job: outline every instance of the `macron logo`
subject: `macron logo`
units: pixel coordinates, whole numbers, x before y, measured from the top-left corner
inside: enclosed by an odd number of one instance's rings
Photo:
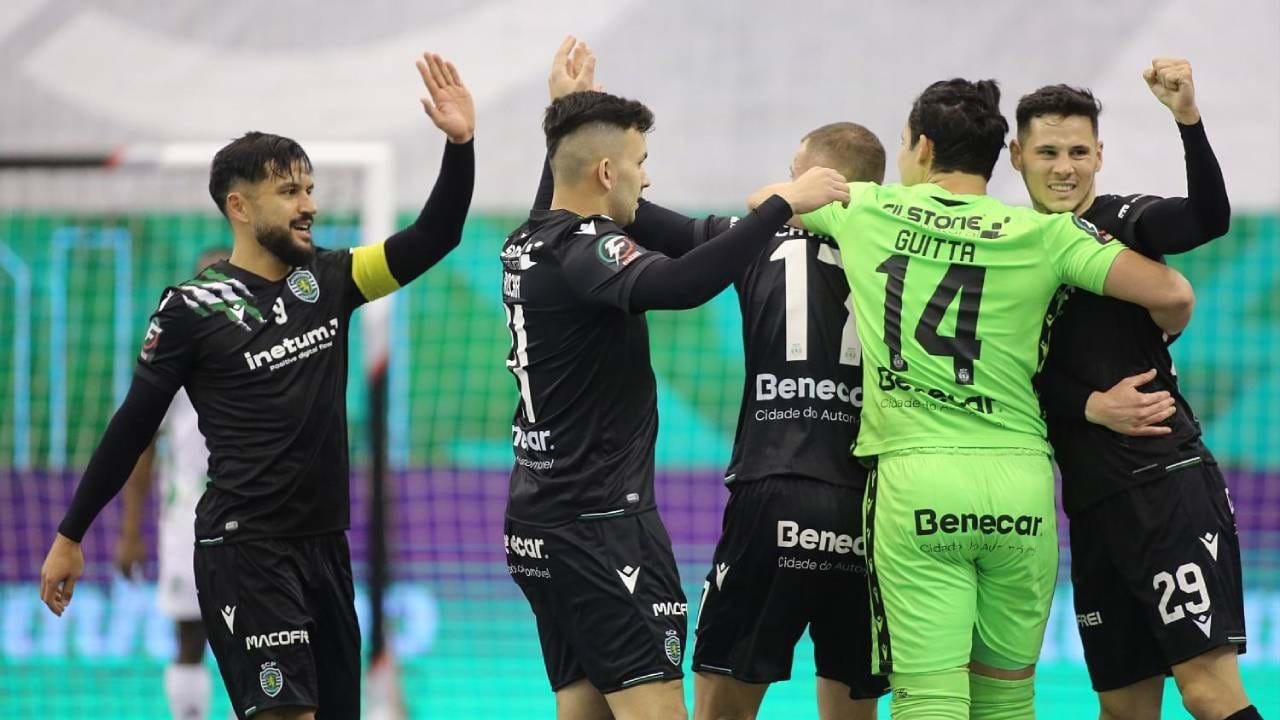
[[[640,568],[627,565],[622,569],[616,571],[623,583],[627,588],[630,594],[634,594]]]
[[[718,590],[722,589],[723,582],[729,570],[729,565],[725,563],[718,563],[715,568],[716,586]]]
[[[228,605],[221,609],[221,614],[224,621],[227,626],[230,633],[234,635],[234,623],[236,610],[235,606]]]
[[[1218,535],[1214,533],[1207,533],[1203,536],[1198,538],[1212,557],[1216,563],[1218,556]]]
[[[576,234],[582,234],[595,235],[597,232],[594,220],[584,223]]]
[[[1211,638],[1211,631],[1212,615],[1207,615],[1200,618],[1193,618],[1193,621],[1198,628],[1205,634],[1206,638]]]

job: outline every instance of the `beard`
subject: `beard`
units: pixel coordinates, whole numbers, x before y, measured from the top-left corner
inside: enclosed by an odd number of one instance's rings
[[[255,229],[255,236],[260,245],[275,256],[281,261],[292,267],[309,265],[315,257],[315,249],[313,245],[295,240],[291,229],[287,226],[273,226]]]

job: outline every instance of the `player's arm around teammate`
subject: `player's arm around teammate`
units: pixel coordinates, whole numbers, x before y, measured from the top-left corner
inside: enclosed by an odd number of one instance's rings
[[[753,419],[764,407],[747,401],[757,373],[832,378],[843,387],[861,387],[861,368],[851,361],[846,347],[818,342],[795,361],[784,327],[791,328],[799,314],[806,339],[839,337],[848,324],[847,285],[838,267],[819,258],[834,256],[832,241],[793,231],[780,233],[733,279],[748,332],[744,338],[748,380],[729,475],[736,478],[721,537],[699,605],[693,717],[697,720],[754,719],[771,684],[789,679],[796,640],[808,629],[813,640],[818,717],[828,720],[867,720],[876,716],[876,699],[886,691],[887,680],[870,674],[870,625],[865,570],[860,554],[813,553],[814,569],[785,569],[779,561],[796,559],[778,546],[777,525],[801,520],[823,530],[862,541],[861,518],[857,509],[865,487],[866,471],[848,456],[855,425],[797,419],[785,428],[764,425]],[[815,166],[836,168],[847,181],[883,181],[884,148],[868,130],[852,123],[834,123],[814,130],[803,138],[790,166],[793,180]],[[642,199],[626,231],[645,247],[673,256],[681,256],[731,228],[733,217],[692,218]],[[589,87],[589,78],[570,83],[576,65],[586,65],[590,51],[580,46],[569,61],[562,46],[552,70],[551,97]],[[764,432],[804,437],[802,458],[785,451],[800,446],[783,441],[760,442]],[[551,174],[545,172],[538,196],[550,203]],[[848,407],[835,397],[823,410],[838,412]],[[781,249],[790,250],[784,272]]]
[[[1055,338],[1046,364],[1046,393],[1042,395],[1063,476],[1064,502],[1072,523],[1073,582],[1086,662],[1100,702],[1102,719],[1159,718],[1166,673],[1175,676],[1185,707],[1195,718],[1256,718],[1239,678],[1237,655],[1244,641],[1237,538],[1225,486],[1179,391],[1164,337],[1124,323],[1124,336],[1100,336],[1096,344],[1082,340],[1103,316],[1121,316],[1124,306],[1073,297],[1067,300],[1061,328],[1071,342],[1061,345]],[[1094,175],[1102,166],[1102,143],[1097,139],[1097,114],[1101,110],[1090,92],[1065,86],[1045,86],[1019,102],[1019,140],[1011,143],[1011,156],[1040,212],[1068,210],[1103,227],[1143,255],[1154,258],[1188,251],[1226,233],[1231,211],[1221,171],[1200,122],[1190,64],[1182,58],[1155,58],[1142,75],[1151,93],[1172,112],[1184,146],[1188,190],[1187,198],[1099,195],[1094,191]],[[1196,579],[1195,606],[1204,609],[1197,614],[1152,594],[1152,577],[1158,590],[1166,567],[1181,566]],[[1160,551],[1112,554],[1105,528],[1118,524],[1122,512],[1151,519],[1136,545]],[[1125,466],[1188,469],[1157,475],[1134,487]],[[1098,373],[1154,364],[1152,371],[1124,379],[1104,392],[1116,375],[1098,377]],[[1118,443],[1116,437],[1090,431],[1081,420],[1147,439]],[[1083,357],[1089,358],[1089,382],[1071,382],[1069,368]],[[1157,388],[1168,388],[1183,407],[1172,417],[1175,397],[1165,390],[1144,394],[1139,388],[1153,381]],[[1146,408],[1169,407],[1155,416]],[[1136,623],[1116,620],[1131,614]]]

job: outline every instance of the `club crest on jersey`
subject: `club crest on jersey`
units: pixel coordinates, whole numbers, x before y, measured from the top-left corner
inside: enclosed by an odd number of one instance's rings
[[[1088,220],[1077,216],[1073,216],[1073,223],[1080,229],[1088,233],[1101,244],[1105,244],[1114,239],[1110,234],[1105,231],[1101,230]]]
[[[666,632],[666,638],[664,642],[664,650],[669,661],[674,665],[679,666],[682,658],[682,652],[681,643],[678,634],[675,630],[668,629]]]
[[[626,266],[642,255],[640,248],[628,236],[615,233],[605,235],[599,238],[597,248],[598,259],[607,266],[618,269]]]
[[[275,698],[281,691],[284,684],[283,676],[273,660],[268,662],[263,663],[259,678],[261,688],[266,695]]]
[[[320,292],[319,286],[315,276],[307,269],[297,269],[287,278],[287,284],[296,297],[308,303],[315,303],[318,299]]]

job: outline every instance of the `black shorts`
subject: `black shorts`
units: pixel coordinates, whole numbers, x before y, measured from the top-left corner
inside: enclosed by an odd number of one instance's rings
[[[530,525],[508,518],[503,531],[508,570],[530,603],[535,615],[547,674],[553,691],[585,677],[600,693],[614,692],[648,682],[683,678],[681,664],[686,640],[687,602],[680,583],[670,540],[656,509],[633,515],[576,521],[553,528]]]
[[[1099,692],[1119,689],[1150,677],[1170,674],[1172,666],[1229,643],[1244,653],[1246,640],[1240,553],[1234,514],[1220,469],[1212,459],[1198,459],[1164,477],[1108,498],[1070,519],[1074,604],[1086,661],[1094,689]]]
[[[813,642],[817,675],[849,685],[853,699],[875,698],[887,692],[887,679],[871,675],[870,607],[861,520],[862,493],[809,479],[769,478],[735,486],[725,510],[723,532],[703,588],[693,663],[695,672],[725,674],[748,683],[770,683],[790,678],[795,645],[807,626]]]
[[[195,547],[194,568],[203,625],[236,714],[243,719],[270,708],[289,706],[317,707],[316,718],[357,718],[360,711],[360,636],[355,608],[349,549],[344,532],[295,538],[251,540],[222,545]]]

